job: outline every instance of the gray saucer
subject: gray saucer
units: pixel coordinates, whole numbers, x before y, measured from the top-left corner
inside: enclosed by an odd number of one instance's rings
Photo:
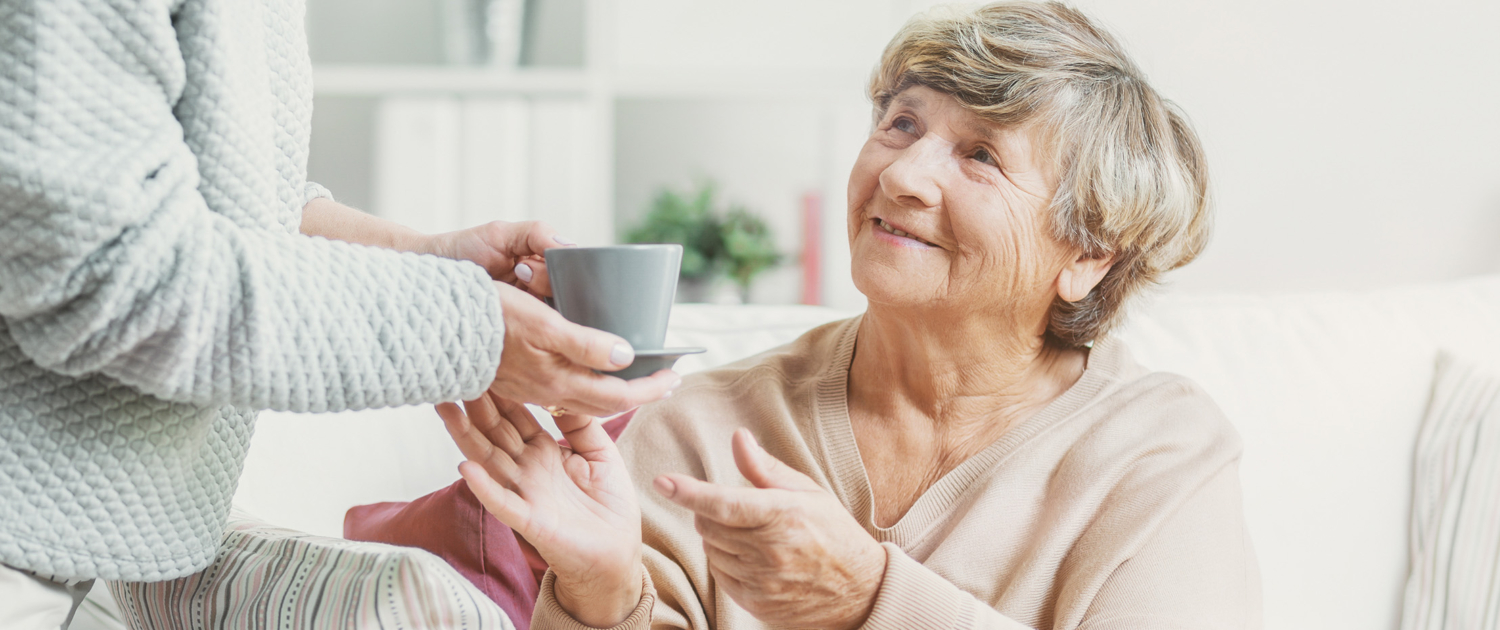
[[[706,348],[696,347],[683,347],[681,348],[669,348],[654,350],[636,350],[635,359],[631,365],[619,371],[602,373],[628,380],[641,377],[648,376],[662,369],[670,369],[682,356],[706,352]]]

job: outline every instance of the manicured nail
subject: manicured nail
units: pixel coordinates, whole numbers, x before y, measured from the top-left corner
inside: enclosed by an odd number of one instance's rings
[[[610,355],[610,359],[613,364],[620,366],[627,366],[632,363],[635,355],[632,347],[627,343],[619,343],[613,347]]]
[[[514,272],[519,279],[524,282],[530,282],[534,276],[532,269],[527,265],[523,263],[518,263],[514,269]]]
[[[553,238],[554,241],[562,245],[568,246],[575,245],[575,242],[562,236],[558,235],[554,235]]]
[[[664,476],[660,476],[655,479],[653,483],[654,488],[662,495],[669,498],[675,495],[675,485],[671,480]]]

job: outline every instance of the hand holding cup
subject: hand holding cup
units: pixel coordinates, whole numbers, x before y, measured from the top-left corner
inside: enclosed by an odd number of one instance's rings
[[[500,366],[489,391],[503,398],[546,406],[562,407],[577,413],[600,416],[616,414],[665,397],[682,379],[669,370],[661,370],[647,377],[625,380],[597,372],[622,370],[635,361],[635,348],[619,336],[570,322],[535,297],[505,283],[495,283],[500,295],[505,326],[505,337]]]
[[[631,379],[670,369],[682,355],[705,352],[703,348],[665,348],[664,343],[680,270],[683,247],[673,244],[638,244],[604,247],[577,247],[548,249],[545,256],[551,279],[552,294],[560,313],[571,322],[620,335],[633,347],[636,359],[628,368],[599,368],[620,378]]]

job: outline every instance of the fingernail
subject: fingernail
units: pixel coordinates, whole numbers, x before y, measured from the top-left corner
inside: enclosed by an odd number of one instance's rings
[[[683,379],[679,377],[674,382],[669,388],[669,391],[674,390],[683,384]]]
[[[635,355],[632,347],[627,343],[621,343],[615,345],[612,349],[610,359],[613,364],[620,366],[627,366],[632,363]]]
[[[562,245],[568,246],[575,245],[575,242],[559,235],[555,235],[551,238],[556,242]]]
[[[518,263],[514,269],[514,272],[519,279],[524,282],[530,282],[534,276],[532,269],[527,265],[523,263]]]
[[[661,476],[656,478],[653,483],[654,488],[662,495],[669,498],[675,495],[675,484],[665,476]]]
[[[671,397],[673,393],[671,390],[667,391],[662,394],[661,399],[662,401]]]

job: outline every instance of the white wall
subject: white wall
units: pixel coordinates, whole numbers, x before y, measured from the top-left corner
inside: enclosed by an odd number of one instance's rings
[[[1442,279],[1500,270],[1500,116],[1500,3],[1484,0],[1384,3],[1337,0],[1271,0],[1255,3],[1193,0],[1083,0],[1077,3],[1116,32],[1159,89],[1184,107],[1197,126],[1209,151],[1218,204],[1216,239],[1203,258],[1168,279],[1173,290],[1265,292],[1367,287]],[[680,0],[621,0],[613,57],[621,71],[744,74],[827,72],[857,85],[878,59],[879,50],[905,17],[931,3],[920,1],[776,0],[755,3]],[[618,172],[616,198],[624,214],[654,182],[630,181],[648,175],[666,182],[706,173],[739,187],[780,190],[803,184],[807,175],[787,173],[785,159],[805,145],[776,127],[754,140],[760,145],[785,141],[783,148],[736,155],[732,174],[712,158],[688,165],[678,144],[629,144],[623,117],[615,154],[652,167],[622,166]],[[848,113],[824,126],[826,165],[850,163],[859,139],[849,139]],[[736,121],[744,104],[700,104],[694,120]],[[693,150],[707,155],[749,147],[732,139],[748,133],[721,130],[722,145],[705,142]],[[845,168],[825,176],[830,211],[840,212]],[[829,278],[835,304],[852,305],[843,276]],[[763,207],[768,212],[787,205],[779,200]],[[815,120],[810,113],[787,129]]]
[[[1449,278],[1500,269],[1500,32],[1500,3],[1489,0],[1434,0],[1420,3],[1334,0],[1269,0],[1242,2],[1082,0],[1079,4],[1114,28],[1161,91],[1181,104],[1193,118],[1208,147],[1219,201],[1218,236],[1202,260],[1180,272],[1177,282],[1183,289],[1271,291],[1374,286]]]

